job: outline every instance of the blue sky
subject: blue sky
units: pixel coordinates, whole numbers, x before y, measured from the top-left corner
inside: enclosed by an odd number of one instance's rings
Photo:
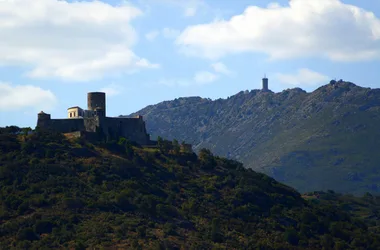
[[[328,0],[301,0],[281,1],[251,0],[190,0],[72,1],[42,0],[35,1],[15,0],[0,0],[0,107],[0,126],[13,125],[35,127],[37,114],[41,110],[52,114],[52,118],[65,118],[67,107],[78,105],[86,109],[86,92],[105,91],[107,95],[107,112],[109,116],[132,113],[148,105],[180,97],[197,96],[215,99],[228,97],[242,91],[261,88],[261,79],[265,73],[269,79],[269,88],[276,92],[289,88],[300,87],[310,92],[334,78],[351,81],[361,86],[379,88],[380,28],[380,1]]]

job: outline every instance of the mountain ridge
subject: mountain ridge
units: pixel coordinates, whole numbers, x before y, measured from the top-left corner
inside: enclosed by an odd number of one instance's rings
[[[374,139],[380,136],[377,126],[380,126],[380,120],[377,114],[380,106],[380,90],[361,87],[351,82],[333,80],[311,92],[307,92],[299,88],[287,89],[277,93],[257,90],[243,91],[227,98],[214,100],[199,97],[181,98],[149,106],[133,114],[143,115],[147,123],[147,128],[153,137],[160,136],[165,138],[183,140],[193,144],[196,149],[209,148],[216,154],[241,161],[248,167],[254,167],[255,170],[269,174],[277,179],[295,187],[301,191],[325,190],[329,188],[344,192],[364,193],[368,191],[377,192],[379,188],[375,180],[380,173],[375,168],[379,160],[373,149],[380,145]],[[323,180],[324,176],[313,167],[337,175],[331,181]],[[359,176],[362,181],[352,182],[350,176]],[[374,158],[364,167],[358,167],[367,163],[368,158]],[[307,171],[303,166],[309,166]],[[369,140],[362,139],[369,136]],[[345,167],[335,168],[339,165]],[[358,146],[352,145],[358,142]]]

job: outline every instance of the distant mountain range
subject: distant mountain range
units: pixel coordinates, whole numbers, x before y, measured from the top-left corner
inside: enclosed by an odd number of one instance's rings
[[[209,148],[213,153],[241,161],[247,167],[268,174],[278,180],[294,187],[302,192],[331,189],[340,192],[359,193],[380,191],[380,89],[363,88],[350,82],[334,80],[310,93],[298,88],[284,90],[279,93],[263,92],[259,90],[243,91],[226,99],[212,100],[198,97],[180,98],[149,106],[131,115],[142,114],[153,139],[159,136],[169,139],[183,140],[194,145],[196,149]]]

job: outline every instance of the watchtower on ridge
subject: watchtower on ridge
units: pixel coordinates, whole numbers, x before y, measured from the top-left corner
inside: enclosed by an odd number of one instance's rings
[[[263,79],[262,77],[262,91],[266,92],[269,91],[268,84],[268,79],[265,74]]]

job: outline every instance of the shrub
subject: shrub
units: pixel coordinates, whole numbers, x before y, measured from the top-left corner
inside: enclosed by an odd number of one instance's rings
[[[146,227],[144,226],[141,226],[137,227],[137,232],[140,237],[145,238],[146,236]]]
[[[21,241],[27,240],[30,241],[38,240],[39,238],[35,233],[32,228],[24,228],[19,231],[17,235],[17,239]]]
[[[17,211],[19,215],[23,214],[27,211],[29,210],[29,202],[25,201],[19,205]]]
[[[167,235],[176,235],[176,230],[175,230],[176,228],[174,224],[170,223],[166,223],[163,228],[164,233]]]
[[[299,241],[299,236],[297,232],[293,229],[289,229],[285,231],[285,240],[292,245],[298,245]]]
[[[48,233],[52,232],[53,227],[53,223],[52,223],[49,221],[45,220],[41,220],[36,223],[34,227],[34,231],[38,234]]]
[[[84,207],[85,205],[85,204],[81,199],[77,198],[66,198],[63,202],[64,208],[71,209],[79,209]]]

